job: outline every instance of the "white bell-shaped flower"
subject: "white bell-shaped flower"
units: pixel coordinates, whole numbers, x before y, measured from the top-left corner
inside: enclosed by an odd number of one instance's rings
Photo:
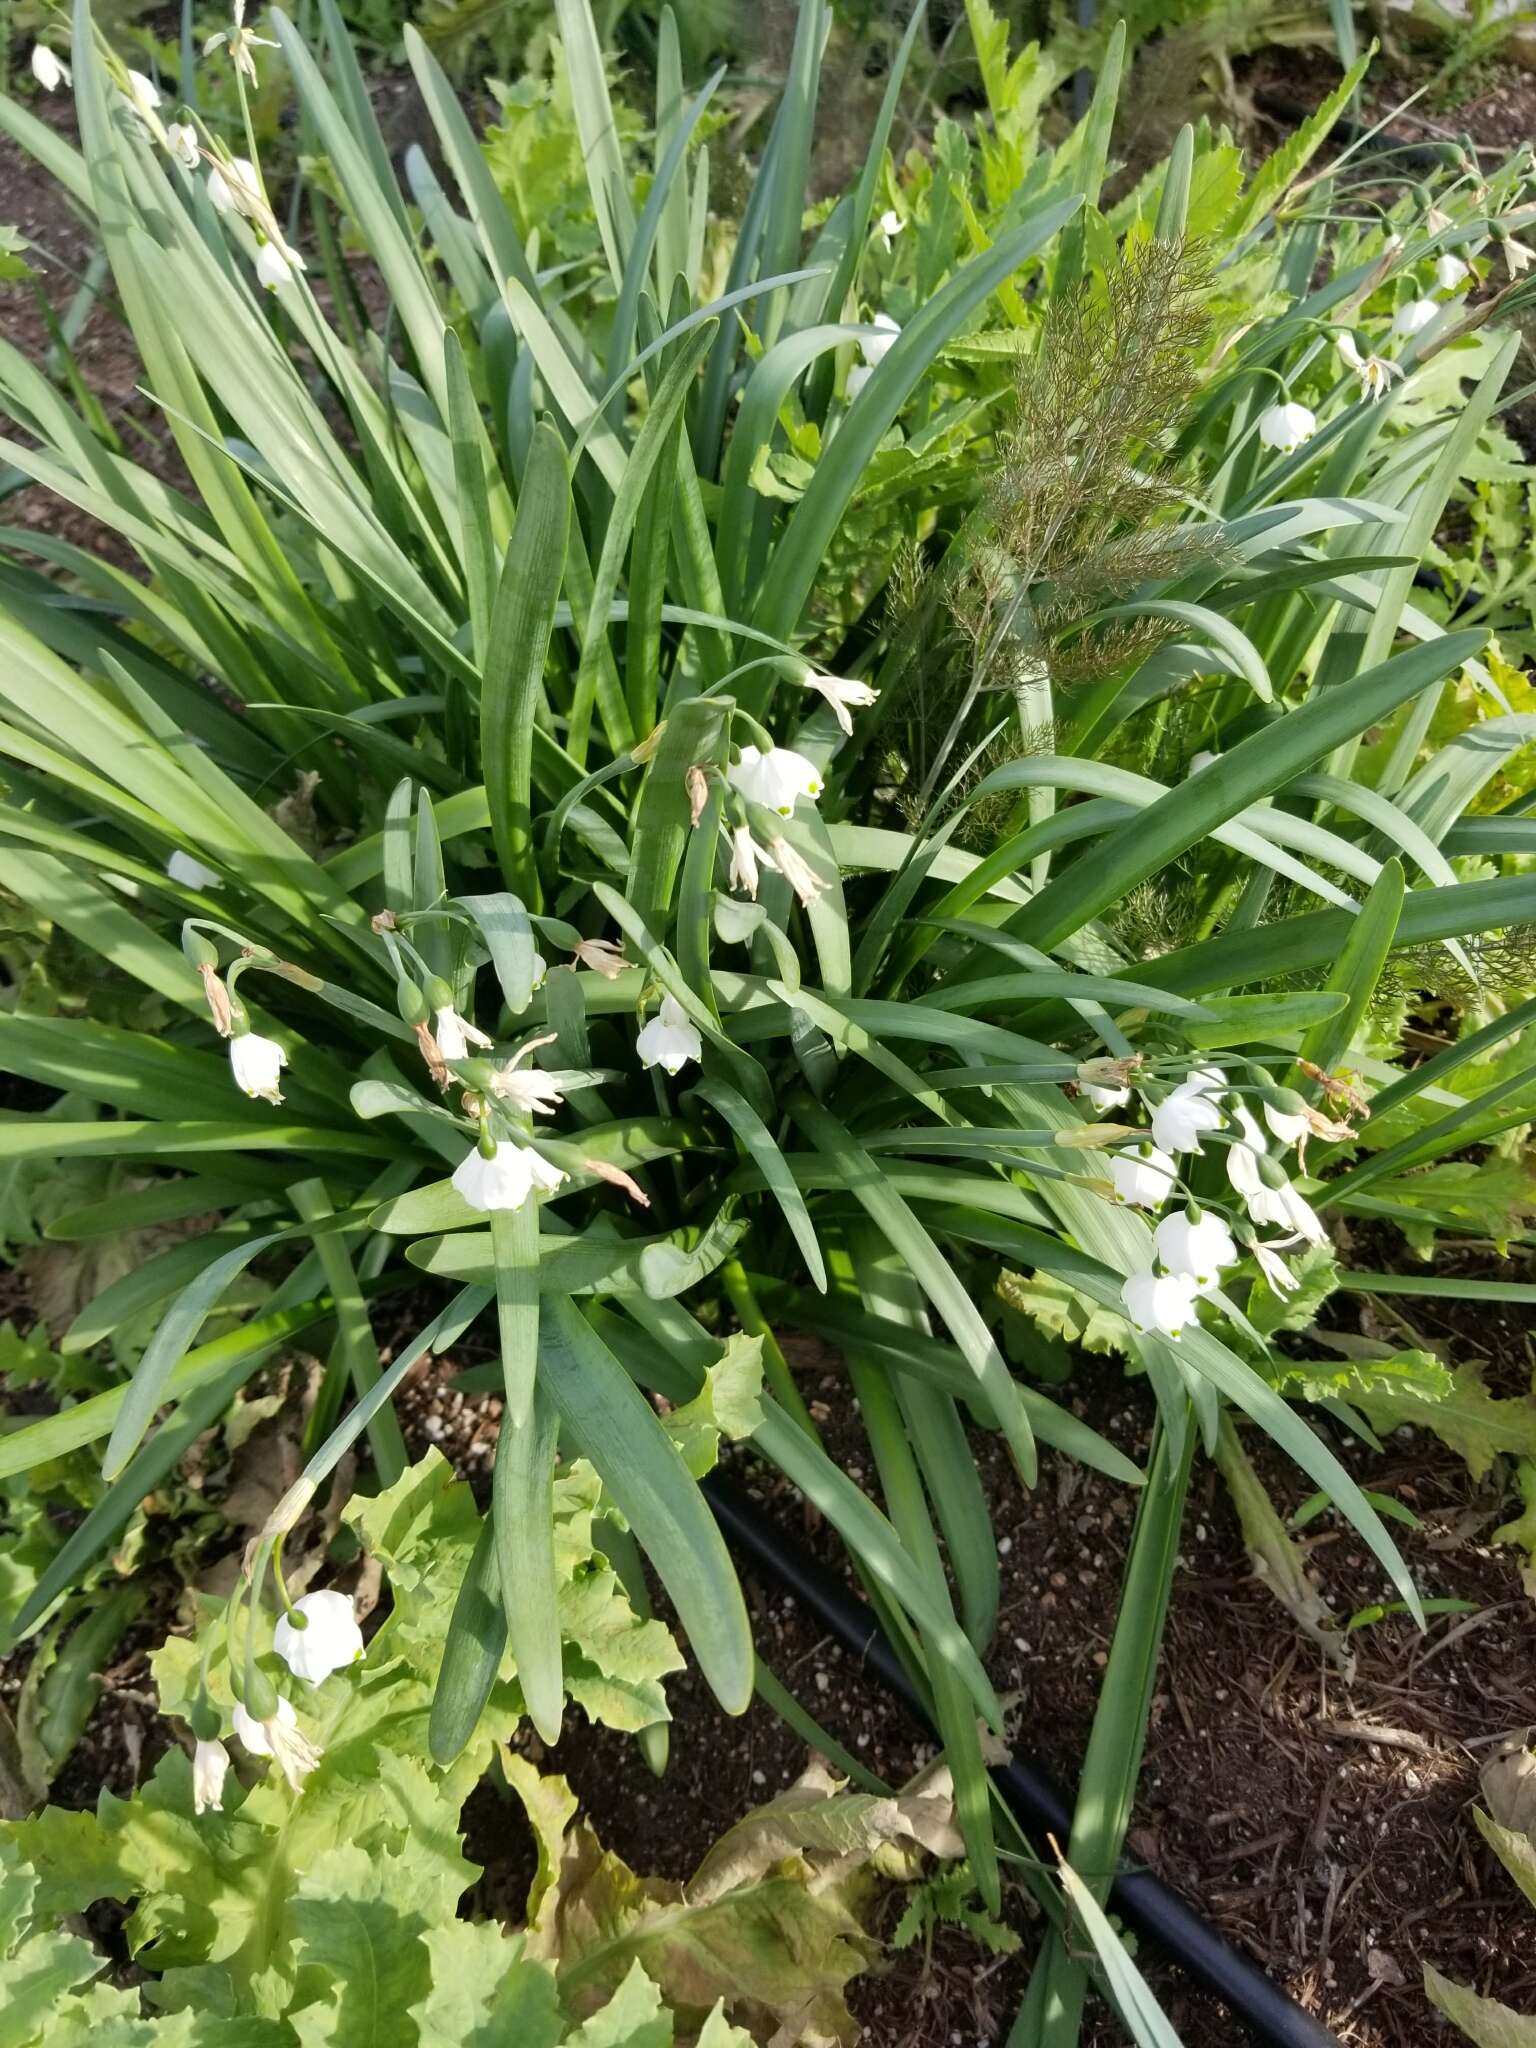
[[[449,1004],[439,1007],[434,1014],[433,1034],[443,1059],[450,1062],[467,1059],[471,1045],[483,1049],[490,1049],[495,1041],[485,1034]]]
[[[161,104],[161,94],[150,78],[142,72],[131,68],[126,71],[128,97],[136,112],[147,119]]]
[[[866,682],[810,672],[804,677],[804,687],[819,694],[831,708],[839,726],[847,736],[853,732],[852,710],[871,707],[877,701],[880,693]]]
[[[1164,1152],[1201,1154],[1200,1137],[1204,1133],[1219,1129],[1225,1121],[1224,1111],[1207,1090],[1212,1084],[1212,1073],[1208,1072],[1192,1076],[1177,1087],[1152,1113],[1151,1126],[1154,1143]],[[1214,1075],[1214,1086],[1224,1085],[1224,1076]]]
[[[1293,452],[1313,436],[1317,428],[1316,416],[1308,407],[1298,402],[1290,401],[1271,406],[1261,415],[1258,425],[1259,438],[1262,444],[1285,454]]]
[[[642,1066],[648,1068],[659,1065],[670,1075],[676,1075],[687,1062],[702,1060],[703,1040],[682,1007],[669,993],[662,998],[658,1015],[643,1026],[637,1036],[636,1047]]]
[[[1192,1221],[1186,1212],[1165,1216],[1154,1229],[1154,1243],[1161,1263],[1170,1274],[1182,1275],[1193,1281],[1199,1294],[1208,1295],[1219,1289],[1222,1270],[1236,1264],[1240,1253],[1224,1218],[1208,1210]]]
[[[1446,291],[1453,291],[1470,276],[1470,269],[1466,261],[1448,251],[1437,257],[1434,268],[1436,287]]]
[[[247,1030],[231,1038],[229,1044],[231,1067],[236,1084],[248,1097],[281,1104],[280,1075],[287,1062],[286,1052],[277,1042]]]
[[[304,1595],[293,1603],[293,1612],[303,1617],[304,1625],[301,1629],[286,1612],[275,1623],[273,1649],[296,1677],[316,1686],[335,1672],[359,1660],[364,1656],[364,1644],[351,1597],[333,1590],[320,1590]]]
[[[807,757],[793,749],[774,746],[765,752],[750,744],[742,748],[739,760],[728,771],[727,781],[746,799],[786,817],[792,815],[797,799],[803,796],[815,801],[820,795],[823,787],[819,770]]]
[[[1136,1330],[1144,1334],[1159,1334],[1176,1341],[1187,1324],[1194,1319],[1198,1294],[1194,1281],[1186,1274],[1155,1274],[1151,1270],[1129,1276],[1122,1285],[1121,1297],[1128,1318]]]
[[[179,164],[189,170],[195,169],[200,159],[200,152],[197,131],[190,123],[172,122],[167,125],[165,135],[166,147]]]
[[[760,864],[769,864],[766,852],[754,839],[749,826],[741,825],[733,830],[731,837],[731,855],[728,880],[730,888],[743,890],[755,902],[758,893]]]
[[[63,85],[67,86],[72,82],[70,68],[49,48],[40,42],[33,45],[30,61],[30,69],[36,82],[44,91],[53,92]]]
[[[477,1146],[470,1151],[452,1175],[452,1185],[471,1208],[481,1212],[521,1209],[536,1191],[551,1192],[567,1179],[567,1174],[544,1159],[534,1148],[508,1141],[497,1142],[491,1159],[483,1156]]]
[[[1265,1099],[1262,1106],[1264,1121],[1275,1136],[1284,1145],[1293,1145],[1304,1140],[1311,1132],[1312,1124],[1304,1103],[1299,1110],[1293,1111],[1286,1106]]]
[[[525,1115],[551,1115],[563,1103],[564,1097],[554,1075],[530,1065],[524,1065],[540,1047],[557,1042],[557,1034],[549,1033],[525,1042],[495,1073],[491,1086],[496,1097]]]
[[[1363,357],[1352,334],[1346,331],[1338,337],[1337,348],[1343,361],[1359,378],[1362,398],[1368,401],[1379,399],[1390,388],[1391,380],[1403,378],[1404,372],[1400,366],[1373,353]]]
[[[872,368],[877,367],[894,346],[902,331],[900,326],[893,318],[882,312],[874,315],[871,325],[876,332],[861,334],[858,345],[865,362]]]
[[[825,892],[826,885],[799,852],[782,837],[773,837],[767,850],[759,849],[760,857],[787,881],[802,905],[808,908]]]
[[[205,890],[218,885],[221,879],[218,872],[193,856],[177,849],[168,858],[165,871],[168,879],[194,889]]]
[[[1412,338],[1429,326],[1438,316],[1441,309],[1432,299],[1421,298],[1405,304],[1399,308],[1393,319],[1392,333],[1400,338]]]
[[[260,187],[255,167],[249,159],[235,157],[225,168],[216,164],[210,167],[207,180],[208,198],[218,212],[247,214],[260,202]]]
[[[222,1803],[224,1781],[230,1766],[230,1757],[222,1741],[198,1739],[195,1744],[192,1765],[193,1812],[199,1816],[208,1811],[219,1809]]]
[[[278,1695],[276,1714],[264,1721],[257,1721],[238,1700],[233,1709],[234,1733],[250,1753],[276,1760],[291,1788],[296,1791],[321,1760],[322,1752],[299,1728],[296,1713],[286,1697]]]
[[[1149,1209],[1159,1209],[1172,1193],[1177,1176],[1176,1163],[1164,1152],[1154,1149],[1145,1152],[1112,1154],[1107,1161],[1107,1170],[1119,1202]]]
[[[255,274],[258,282],[266,289],[275,291],[291,282],[302,263],[294,251],[280,247],[275,241],[265,240],[259,246],[255,262]]]
[[[1269,1286],[1275,1294],[1282,1297],[1295,1291],[1300,1284],[1289,1267],[1273,1246],[1256,1239],[1251,1246],[1252,1254]]]
[[[1115,1088],[1090,1083],[1081,1085],[1081,1093],[1095,1111],[1101,1114],[1113,1108],[1123,1107],[1129,1104],[1131,1097],[1130,1086]]]

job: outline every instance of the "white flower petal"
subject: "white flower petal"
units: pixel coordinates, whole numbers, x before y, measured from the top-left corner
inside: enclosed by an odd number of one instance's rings
[[[365,1647],[351,1598],[331,1589],[308,1593],[293,1603],[294,1611],[304,1617],[306,1625],[300,1630],[285,1612],[275,1623],[273,1648],[294,1675],[312,1685],[319,1685],[334,1672],[362,1658]]]

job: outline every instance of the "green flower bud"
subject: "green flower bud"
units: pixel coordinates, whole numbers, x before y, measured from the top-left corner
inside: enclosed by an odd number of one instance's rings
[[[273,1681],[259,1666],[249,1666],[240,1674],[243,1681],[241,1696],[246,1711],[257,1721],[265,1721],[275,1716],[278,1710],[278,1693]]]
[[[211,1742],[219,1738],[221,1730],[221,1717],[205,1691],[200,1691],[188,1717],[190,1727],[195,1738],[200,1741]]]
[[[420,990],[414,982],[402,977],[397,983],[397,1009],[403,1021],[413,1027],[426,1021],[428,1016],[428,1005]]]
[[[428,982],[427,993],[427,1004],[434,1012],[455,1007],[455,994],[450,984],[440,976],[435,976]]]
[[[186,922],[182,926],[181,942],[184,955],[193,968],[217,967],[219,958],[217,946],[205,933]]]

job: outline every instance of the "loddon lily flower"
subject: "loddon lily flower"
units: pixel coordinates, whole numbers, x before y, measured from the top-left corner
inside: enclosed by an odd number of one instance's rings
[[[743,797],[785,817],[792,815],[797,799],[803,796],[815,801],[821,795],[823,786],[819,770],[806,756],[790,748],[772,747],[765,752],[750,744],[741,748],[740,757],[728,772],[728,781]]]
[[[1258,435],[1262,444],[1284,454],[1292,453],[1316,433],[1317,418],[1310,408],[1298,402],[1289,401],[1271,406],[1261,415],[1258,425]]]
[[[481,1212],[520,1210],[536,1191],[551,1192],[569,1177],[547,1161],[533,1147],[509,1141],[497,1142],[488,1158],[475,1146],[452,1174],[452,1185],[471,1208]]]
[[[1429,326],[1438,316],[1441,309],[1432,299],[1421,298],[1405,304],[1395,314],[1392,325],[1392,333],[1401,338],[1412,338]]]
[[[729,888],[742,889],[754,902],[757,898],[760,865],[770,865],[765,850],[755,841],[749,826],[741,825],[733,830],[731,837],[731,855],[728,879]]]
[[[161,104],[162,96],[152,80],[142,72],[131,68],[126,71],[128,97],[136,112],[146,119],[155,113]]]
[[[528,1115],[552,1115],[565,1099],[554,1076],[538,1068],[521,1066],[524,1060],[530,1060],[535,1050],[556,1041],[557,1034],[549,1033],[529,1041],[495,1072],[490,1088],[496,1097],[521,1113]]]
[[[1462,258],[1448,252],[1437,257],[1434,268],[1436,287],[1442,290],[1453,291],[1470,276],[1470,267]]]
[[[1151,1126],[1154,1143],[1164,1152],[1201,1154],[1200,1137],[1204,1133],[1219,1129],[1225,1121],[1224,1110],[1211,1097],[1210,1090],[1225,1086],[1225,1077],[1214,1070],[1205,1070],[1186,1079],[1152,1112]]]
[[[251,1754],[275,1759],[292,1790],[300,1790],[304,1780],[318,1765],[323,1753],[299,1728],[295,1710],[285,1696],[278,1695],[276,1712],[268,1719],[259,1721],[237,1700],[233,1710],[234,1734]]]
[[[481,1049],[490,1049],[495,1041],[458,1012],[452,1002],[436,1006],[434,1012],[433,1033],[441,1056],[446,1061],[460,1061],[469,1057],[471,1045]]]
[[[278,48],[275,41],[257,35],[244,27],[245,0],[234,0],[232,28],[226,31],[219,31],[209,36],[204,43],[204,55],[210,54],[220,47],[227,46],[235,68],[253,82],[257,81],[255,49],[261,47]]]
[[[280,1044],[247,1029],[230,1039],[230,1061],[235,1082],[247,1096],[277,1104],[281,1104],[280,1074],[287,1062],[286,1052]]]
[[[266,289],[274,291],[291,282],[297,273],[305,268],[303,258],[295,251],[272,240],[265,240],[259,246],[255,261],[255,274],[258,282]]]
[[[1343,361],[1359,377],[1362,399],[1374,402],[1387,392],[1393,379],[1401,379],[1405,374],[1400,366],[1373,353],[1363,357],[1352,334],[1345,332],[1339,336],[1337,343],[1338,351]]]
[[[312,1685],[318,1685],[335,1672],[363,1658],[364,1644],[351,1597],[333,1590],[321,1590],[304,1595],[293,1603],[293,1615],[286,1613],[275,1622],[273,1648],[295,1676]],[[292,1615],[303,1617],[303,1627],[297,1625]]]
[[[894,345],[901,332],[900,325],[888,315],[877,312],[871,324],[873,331],[862,333],[857,344],[863,361],[849,370],[847,381],[847,395],[850,400],[856,398],[875,369]]]
[[[1198,1291],[1192,1278],[1184,1274],[1158,1274],[1148,1271],[1132,1275],[1123,1282],[1121,1297],[1128,1318],[1139,1333],[1161,1335],[1177,1341],[1187,1323],[1194,1319]]]
[[[852,710],[870,707],[879,699],[879,691],[862,681],[839,678],[814,672],[805,675],[804,686],[822,696],[832,710],[844,735],[851,735],[853,730]]]
[[[1154,1229],[1154,1242],[1160,1261],[1169,1273],[1190,1279],[1199,1295],[1206,1296],[1219,1289],[1222,1270],[1237,1263],[1239,1251],[1228,1226],[1222,1217],[1208,1211],[1195,1216],[1187,1213],[1165,1216]]]
[[[222,1803],[224,1781],[230,1766],[230,1756],[222,1741],[198,1738],[195,1743],[192,1764],[193,1814],[200,1816],[208,1811],[219,1809]]]
[[[172,122],[167,125],[165,139],[167,148],[176,161],[189,170],[195,169],[200,159],[200,151],[196,129],[190,123]]]
[[[216,211],[245,214],[254,211],[260,204],[260,185],[254,165],[248,158],[234,157],[225,165],[210,165],[207,181],[208,196]]]
[[[645,1024],[637,1035],[636,1047],[642,1066],[648,1068],[659,1065],[669,1074],[675,1076],[687,1062],[701,1060],[703,1048],[702,1037],[682,1007],[671,994],[664,994],[658,1015]]]
[[[1149,1146],[1138,1153],[1116,1153],[1105,1164],[1118,1201],[1147,1209],[1158,1209],[1173,1192],[1178,1170],[1174,1161],[1167,1153]]]
[[[72,81],[70,69],[52,50],[42,43],[35,43],[31,52],[30,67],[34,79],[43,90],[51,93],[61,86],[69,86]]]
[[[573,950],[576,962],[608,979],[614,979],[624,972],[628,964],[623,953],[622,944],[603,938],[578,940]]]

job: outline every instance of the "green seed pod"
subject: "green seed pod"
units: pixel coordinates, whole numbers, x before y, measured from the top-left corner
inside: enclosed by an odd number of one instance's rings
[[[242,1703],[249,1714],[259,1722],[274,1718],[278,1710],[278,1695],[273,1680],[258,1666],[253,1665],[242,1671],[243,1689]]]
[[[402,1020],[413,1027],[426,1021],[429,1013],[426,1000],[415,983],[402,976],[397,983],[397,1007]]]

